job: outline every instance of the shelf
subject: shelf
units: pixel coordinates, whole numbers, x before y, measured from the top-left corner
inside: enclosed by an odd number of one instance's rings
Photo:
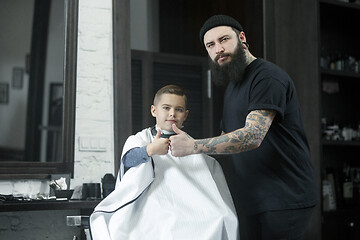
[[[360,146],[360,141],[336,141],[326,140],[322,140],[321,142],[323,146]]]
[[[82,200],[64,200],[66,201],[60,200],[62,201],[54,200],[38,200],[40,201],[18,202],[4,203],[0,203],[0,212],[24,211],[47,210],[59,210],[80,209],[78,210],[85,209],[92,209],[101,201],[99,200],[90,201]]]
[[[332,217],[345,216],[349,216],[356,215],[356,216],[360,215],[360,206],[353,206],[355,207],[350,207],[342,209],[335,210],[329,211],[323,211],[323,216],[326,217]]]
[[[319,38],[319,60],[320,66],[328,66],[328,68],[319,67],[320,101],[320,114],[327,119],[330,123],[336,122],[341,126],[353,125],[359,121],[360,117],[358,91],[360,87],[360,73],[354,71],[356,66],[345,66],[346,56],[353,56],[358,62],[360,55],[360,49],[359,45],[360,37],[354,35],[354,24],[359,23],[360,9],[360,3],[351,3],[339,0],[318,0],[319,22],[318,28]],[[325,135],[320,141],[320,175],[322,180],[329,179],[332,185],[332,190],[336,199],[337,210],[327,211],[321,208],[322,222],[322,240],[353,239],[360,239],[360,232],[357,230],[360,225],[358,220],[360,215],[360,202],[352,205],[345,205],[345,201],[343,195],[344,169],[349,167],[351,175],[357,173],[360,163],[358,155],[360,150],[360,140],[355,137],[356,141],[332,140],[325,140]],[[332,65],[340,56],[344,62],[342,68],[350,71],[330,70],[330,64],[334,70]],[[333,179],[329,178],[328,173],[333,174]],[[321,195],[322,202],[325,199]],[[321,57],[327,57],[325,60]]]
[[[325,69],[321,69],[321,74],[326,75],[334,76],[347,77],[352,78],[356,78],[360,79],[360,73],[346,71],[332,70]]]
[[[320,3],[324,3],[337,6],[346,7],[346,8],[359,9],[360,11],[360,4],[356,3],[352,3],[344,2],[336,0],[320,0]]]

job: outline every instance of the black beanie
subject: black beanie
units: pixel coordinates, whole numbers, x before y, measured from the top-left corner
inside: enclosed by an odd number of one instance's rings
[[[215,15],[206,20],[206,21],[200,30],[200,39],[201,43],[203,43],[203,39],[206,32],[211,29],[218,26],[229,26],[234,28],[240,31],[240,32],[244,30],[243,29],[239,22],[237,21],[233,18],[229,16],[225,15]]]

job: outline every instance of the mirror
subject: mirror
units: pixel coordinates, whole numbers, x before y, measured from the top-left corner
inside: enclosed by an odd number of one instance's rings
[[[0,0],[0,27],[2,34],[0,38],[0,166],[0,178],[22,178],[28,175],[32,178],[45,178],[54,173],[73,173],[75,105],[77,31],[78,0]]]

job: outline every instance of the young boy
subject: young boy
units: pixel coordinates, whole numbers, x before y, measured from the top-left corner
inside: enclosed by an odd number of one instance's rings
[[[151,107],[151,115],[156,118],[156,126],[151,128],[151,132],[154,137],[153,141],[147,145],[140,148],[135,148],[128,151],[123,158],[122,161],[124,165],[125,171],[131,167],[138,165],[149,160],[152,155],[164,155],[168,153],[170,142],[168,138],[172,135],[175,134],[172,129],[172,124],[176,124],[177,127],[181,128],[183,123],[186,119],[189,112],[186,108],[187,98],[182,88],[175,85],[167,85],[159,90],[154,97],[154,103]]]
[[[172,130],[172,123],[181,128],[189,112],[186,107],[186,96],[183,89],[175,85],[167,85],[159,90],[156,94],[151,109],[151,113],[156,119],[156,126],[145,129],[135,135],[128,137],[123,149],[120,171],[115,190],[97,206],[90,218],[90,228],[93,239],[126,239],[131,240],[146,239],[167,240],[188,239],[213,240],[238,239],[238,224],[234,206],[226,181],[219,163],[215,159],[203,154],[196,154],[185,157],[173,157],[169,148],[169,135],[175,134]]]

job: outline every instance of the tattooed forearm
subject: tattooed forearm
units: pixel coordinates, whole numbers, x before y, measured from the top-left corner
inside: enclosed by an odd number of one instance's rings
[[[276,113],[275,111],[265,110],[257,110],[249,113],[246,120],[245,127],[236,130],[227,134],[222,135],[218,137],[198,140],[195,141],[194,148],[195,152],[211,154],[229,154],[238,153],[251,150],[259,147],[266,134],[269,129],[274,118]]]
[[[216,151],[216,146],[222,143],[225,143],[231,140],[228,136],[229,135],[221,135],[221,136],[214,138],[210,138],[206,139],[196,140],[194,146],[195,151],[200,150],[201,153],[215,153]],[[206,147],[206,151],[203,150],[205,149],[198,149],[199,146],[202,146],[202,148]]]

